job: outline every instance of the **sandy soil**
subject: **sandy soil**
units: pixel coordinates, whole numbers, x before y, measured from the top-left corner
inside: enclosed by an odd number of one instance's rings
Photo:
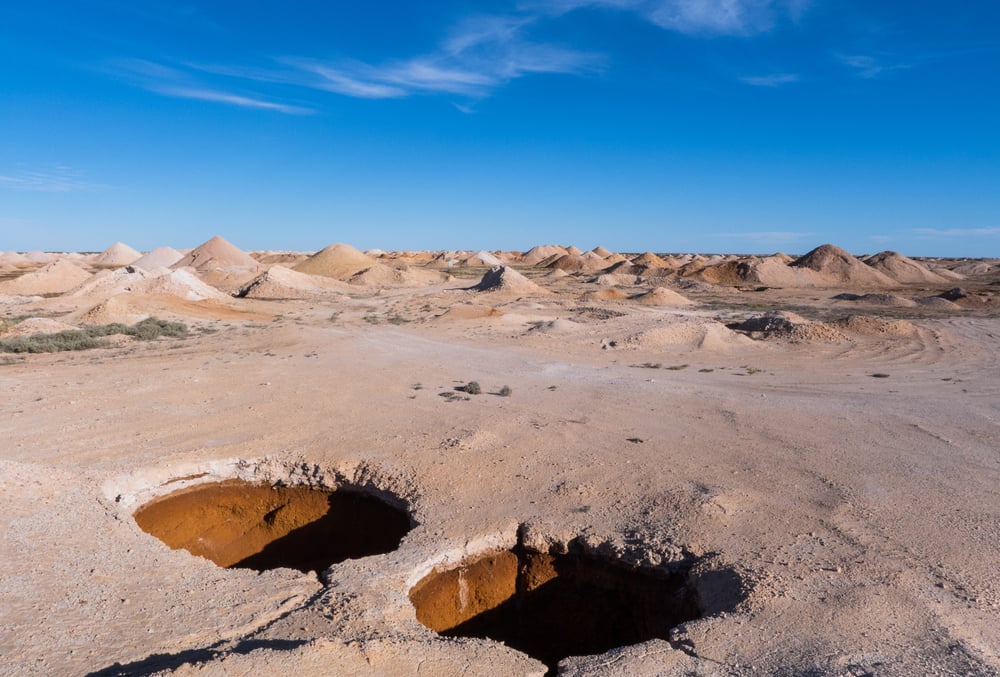
[[[636,300],[651,284],[624,286],[618,300],[586,295],[603,288],[584,273],[552,279],[545,270],[521,270],[546,293],[472,292],[483,270],[469,269],[444,284],[358,290],[294,300],[195,301],[152,296],[155,314],[187,320],[192,336],[74,353],[0,357],[0,674],[184,675],[317,674],[376,675],[545,674],[546,665],[498,641],[442,636],[420,622],[410,596],[438,571],[450,577],[444,605],[481,577],[482,561],[507,561],[509,589],[522,585],[512,568],[540,553],[598,558],[620,567],[685,575],[678,589],[694,614],[661,637],[587,657],[568,657],[557,668],[565,675],[827,675],[1000,674],[1000,317],[985,295],[981,306],[873,304],[833,299],[855,288],[742,289],[675,280],[662,302]],[[408,514],[412,528],[395,551],[337,563],[324,570],[222,568],[183,549],[173,550],[139,527],[132,513],[171,492],[234,479],[357,491],[380,498]],[[65,297],[10,297],[5,315],[72,318],[87,308]],[[584,633],[573,599],[553,595],[552,636]],[[726,326],[772,311],[787,313],[742,333]],[[905,299],[937,294],[948,286],[890,289]],[[455,389],[475,380],[483,392],[473,396]]]

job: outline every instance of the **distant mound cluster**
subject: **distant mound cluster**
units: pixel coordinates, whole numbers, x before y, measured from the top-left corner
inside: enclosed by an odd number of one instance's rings
[[[827,243],[797,257],[780,253],[764,256],[640,253],[618,253],[601,246],[585,251],[573,246],[537,245],[526,251],[411,251],[361,250],[339,242],[313,252],[275,251],[246,252],[218,235],[187,251],[162,246],[143,253],[119,241],[98,253],[0,252],[0,304],[22,308],[7,314],[23,316],[22,310],[37,305],[62,324],[30,323],[18,329],[45,331],[57,326],[138,321],[156,314],[176,318],[265,318],[269,311],[250,302],[294,300],[342,304],[406,290],[428,296],[426,306],[437,320],[480,320],[511,324],[519,320],[506,306],[528,299],[596,305],[587,317],[602,321],[625,314],[616,305],[634,312],[683,314],[696,311],[703,301],[771,289],[834,290],[827,298],[830,308],[852,308],[843,322],[811,323],[786,316],[754,317],[728,329],[690,323],[634,339],[643,345],[676,340],[733,345],[745,337],[835,341],[869,332],[906,335],[905,328],[863,326],[854,308],[867,308],[874,312],[961,312],[968,309],[991,309],[1000,304],[992,284],[1000,280],[1000,262],[993,260],[916,260],[890,250],[860,258]],[[533,336],[551,336],[576,330],[581,316],[551,318],[529,328]],[[390,316],[394,324],[412,320],[398,313]]]

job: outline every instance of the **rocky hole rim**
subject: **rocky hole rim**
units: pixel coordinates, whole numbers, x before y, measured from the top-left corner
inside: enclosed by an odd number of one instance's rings
[[[321,573],[330,566],[347,560],[393,552],[414,525],[407,511],[370,492],[346,485],[335,488],[298,484],[255,482],[242,479],[228,479],[193,485],[151,500],[138,508],[132,515],[138,526],[173,549],[183,549],[194,555],[208,559],[220,567],[263,571],[280,568]]]
[[[506,550],[495,550],[472,556],[456,566],[432,571],[410,588],[409,597],[420,623],[443,636],[497,640],[546,664],[549,675],[555,675],[559,662],[568,657],[593,655],[655,639],[669,640],[671,630],[680,624],[732,609],[746,596],[743,580],[732,567],[719,568],[711,555],[701,558],[690,556],[654,567],[637,566],[582,545],[578,540],[543,551],[527,546],[519,535],[517,546]]]

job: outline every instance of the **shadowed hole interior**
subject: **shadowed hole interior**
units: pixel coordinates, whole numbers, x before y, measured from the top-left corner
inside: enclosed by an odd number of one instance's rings
[[[581,553],[551,554],[530,551],[519,546],[510,551],[488,554],[449,570],[429,574],[414,586],[409,595],[419,622],[443,635],[495,639],[544,662],[553,674],[558,662],[565,657],[599,654],[618,647],[659,638],[667,640],[670,628],[702,615],[686,585],[690,563],[671,570],[633,568],[622,563]]]
[[[178,491],[144,505],[134,515],[139,527],[174,549],[182,548],[227,568],[246,568],[260,571],[282,567],[318,572],[344,560],[394,551],[411,526],[408,513],[371,496],[347,490],[332,491],[301,486],[273,486],[228,479],[221,483],[204,484]]]

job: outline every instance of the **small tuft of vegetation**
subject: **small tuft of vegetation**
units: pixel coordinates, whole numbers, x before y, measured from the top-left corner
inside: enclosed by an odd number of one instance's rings
[[[70,330],[49,334],[35,334],[23,337],[16,337],[0,340],[0,352],[13,353],[42,353],[86,350],[109,346],[104,337],[115,335],[127,335],[141,341],[150,341],[163,337],[181,338],[188,335],[188,328],[184,323],[161,320],[153,316],[131,326],[119,323],[90,326],[75,330]]]
[[[512,389],[508,385],[504,385],[498,392],[499,396],[504,397],[509,397],[512,393]]]
[[[478,395],[482,393],[481,388],[479,383],[475,381],[471,381],[466,384],[456,389],[467,393],[471,395]]]

